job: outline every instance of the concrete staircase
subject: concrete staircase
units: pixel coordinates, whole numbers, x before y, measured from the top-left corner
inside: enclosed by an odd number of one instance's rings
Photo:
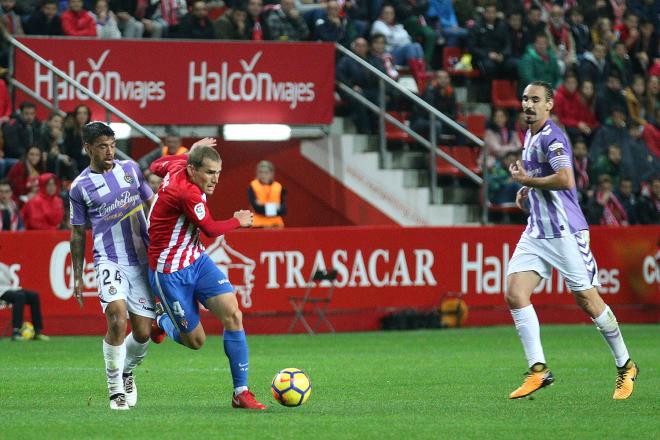
[[[439,188],[435,201],[431,199],[428,153],[416,151],[388,151],[382,162],[377,147],[377,138],[364,135],[352,134],[350,125],[344,118],[335,118],[331,127],[329,136],[320,139],[303,141],[301,146],[302,154],[352,191],[398,223],[405,226],[428,226],[477,224],[479,217],[478,190],[451,185]],[[382,168],[381,163],[388,166]]]

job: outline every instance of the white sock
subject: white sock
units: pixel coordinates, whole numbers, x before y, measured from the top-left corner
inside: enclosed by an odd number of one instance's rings
[[[122,375],[123,368],[126,355],[126,347],[123,343],[119,346],[114,346],[109,344],[103,339],[103,350],[108,387],[110,396],[119,393],[124,393],[124,387]]]
[[[234,394],[235,396],[243,392],[244,391],[248,390],[248,387],[246,386],[240,386],[242,387],[238,387],[234,388]]]
[[[614,357],[617,368],[623,367],[629,358],[629,354],[619,328],[619,326],[615,316],[608,305],[601,315],[592,320],[603,336],[609,346]]]
[[[546,364],[540,337],[540,328],[538,318],[532,304],[528,306],[520,309],[511,309],[510,311],[525,352],[529,367],[537,363],[541,363]]]
[[[134,368],[141,364],[147,353],[149,343],[148,339],[145,343],[140,343],[134,339],[132,331],[125,339],[124,344],[126,348],[126,356],[122,373],[127,374],[132,372]]]

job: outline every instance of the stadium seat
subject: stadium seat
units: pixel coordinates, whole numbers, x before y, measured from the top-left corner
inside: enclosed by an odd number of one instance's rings
[[[410,135],[398,127],[386,121],[385,122],[385,129],[386,139],[390,141],[413,142],[414,140]],[[407,120],[409,113],[405,112],[387,111],[388,114],[404,124],[408,125]]]
[[[467,78],[475,78],[481,76],[479,71],[474,65],[472,70],[457,70],[453,68],[460,60],[463,54],[461,48],[457,47],[445,47],[443,50],[443,69],[447,71],[451,76],[463,76]]]
[[[476,174],[481,175],[481,168],[479,165],[480,151],[480,147],[459,146],[449,147],[441,146],[440,149],[449,154],[460,163]],[[461,177],[465,174],[439,156],[437,160],[436,170],[439,175],[446,176]]]
[[[518,85],[517,81],[513,80],[493,80],[491,84],[491,98],[493,107],[497,107],[509,109],[519,109],[521,105],[519,100],[517,91]]]
[[[308,333],[313,335],[318,329],[321,323],[324,323],[333,334],[335,330],[326,315],[327,308],[331,301],[335,285],[334,281],[336,280],[338,274],[337,270],[331,270],[316,270],[308,282],[306,290],[303,296],[293,296],[289,297],[289,301],[294,311],[295,315],[293,320],[289,328],[289,334],[293,331],[299,319]],[[312,311],[318,315],[317,322],[312,329],[304,317],[305,307],[308,303],[312,306]],[[325,290],[316,288],[320,287],[323,282],[327,282],[331,285]],[[317,281],[320,284],[316,285]]]
[[[489,201],[488,208],[489,214],[496,214],[502,217],[503,224],[507,224],[511,223],[511,215],[520,215],[524,212],[513,202],[509,203],[495,204],[491,204]]]
[[[456,177],[462,173],[455,167],[445,160],[438,156],[436,162],[436,171],[438,175],[443,176],[449,176]],[[439,149],[453,157],[453,148],[448,146],[439,146]]]
[[[467,114],[466,120],[467,130],[469,131],[482,140],[484,138],[486,127],[486,121],[487,119],[485,115],[477,113]]]

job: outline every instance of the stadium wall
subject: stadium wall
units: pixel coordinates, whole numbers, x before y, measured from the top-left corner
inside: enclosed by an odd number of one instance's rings
[[[223,168],[215,195],[209,198],[209,207],[216,218],[230,217],[236,209],[249,208],[247,189],[251,180],[255,179],[256,165],[261,160],[269,160],[276,166],[276,179],[287,189],[287,198],[288,212],[284,220],[287,227],[326,226],[379,225],[395,225],[394,221],[306,158],[300,153],[300,140],[292,140],[284,142],[228,142],[219,139],[218,149],[223,159]],[[143,137],[131,140],[131,157],[138,159],[153,148],[153,143]],[[199,138],[184,138],[182,143],[189,146]]]
[[[461,295],[470,307],[466,326],[510,324],[510,316],[504,305],[503,295],[507,265],[521,232],[521,227],[400,228],[396,227],[332,227],[328,228],[292,228],[278,231],[250,230],[235,231],[222,238],[205,241],[208,253],[218,266],[227,272],[238,293],[246,318],[246,327],[249,333],[285,333],[294,315],[287,298],[303,294],[310,274],[317,268],[335,267],[339,272],[334,297],[329,309],[330,319],[338,331],[368,331],[380,328],[380,318],[391,312],[410,308],[422,311],[434,310],[444,296]],[[0,263],[7,265],[13,274],[15,285],[40,292],[47,333],[57,335],[104,334],[105,325],[97,298],[95,274],[91,260],[91,241],[89,238],[85,270],[85,308],[81,311],[72,297],[72,274],[67,231],[49,232],[28,231],[19,233],[0,233]],[[660,309],[659,226],[619,228],[596,227],[592,229],[592,248],[598,262],[601,293],[622,322],[658,322]],[[550,281],[542,283],[533,299],[542,321],[546,323],[589,322],[587,317],[576,307],[562,280],[555,273]],[[220,332],[219,324],[203,311],[203,321],[209,332]],[[2,327],[10,320],[10,312],[2,309],[0,317]]]

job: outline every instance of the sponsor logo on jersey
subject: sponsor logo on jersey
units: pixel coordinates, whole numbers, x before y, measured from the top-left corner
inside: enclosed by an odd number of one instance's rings
[[[201,202],[197,204],[196,204],[194,208],[195,215],[196,215],[199,220],[202,220],[205,216],[205,209],[204,204],[205,203]]]

